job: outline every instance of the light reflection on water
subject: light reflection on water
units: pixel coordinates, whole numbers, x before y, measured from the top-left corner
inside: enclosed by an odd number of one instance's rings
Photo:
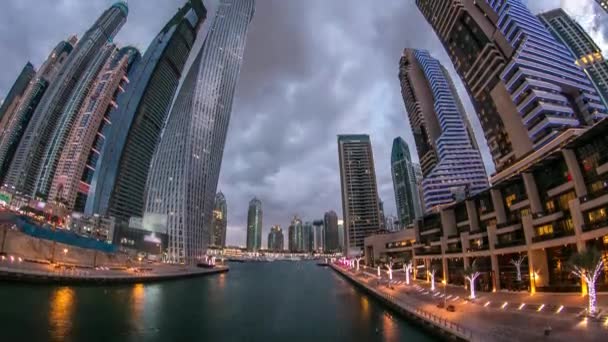
[[[49,317],[50,325],[51,339],[60,341],[64,339],[64,337],[68,335],[72,328],[72,322],[75,302],[75,297],[74,290],[69,287],[60,287],[55,290],[51,296]]]

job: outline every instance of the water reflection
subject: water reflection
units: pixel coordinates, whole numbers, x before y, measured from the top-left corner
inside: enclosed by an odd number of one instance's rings
[[[52,339],[62,341],[70,334],[72,326],[72,317],[74,310],[75,294],[73,289],[68,287],[61,287],[54,291],[51,297],[49,319],[50,317],[51,337]]]
[[[395,322],[393,318],[389,313],[385,313],[383,316],[382,321],[382,329],[384,337],[384,341],[396,341],[397,339]]]
[[[143,284],[139,283],[134,285],[131,292],[131,315],[132,319],[137,326],[137,322],[140,322],[144,306],[145,294],[145,289]]]
[[[365,296],[361,296],[361,301],[360,299],[362,317],[364,321],[369,322],[370,318],[370,306],[369,299]]]

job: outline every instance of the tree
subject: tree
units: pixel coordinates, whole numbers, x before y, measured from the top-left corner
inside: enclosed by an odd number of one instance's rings
[[[362,260],[362,258],[363,257],[359,256],[355,258],[356,262],[356,270],[359,271],[360,264],[360,260]]]
[[[604,263],[601,253],[596,249],[588,249],[588,250],[572,255],[569,261],[572,273],[580,278],[582,282],[586,282],[588,289],[588,313],[591,317],[597,315],[596,298],[596,282],[602,270]]]
[[[526,255],[521,254],[518,259],[511,259],[510,262],[512,264],[516,267],[517,277],[517,281],[520,282],[522,281],[521,268],[521,266],[523,262],[526,258]]]
[[[409,285],[410,283],[410,273],[411,273],[413,268],[413,264],[411,260],[406,260],[408,261],[404,262],[403,268],[406,275],[406,284]]]
[[[471,263],[471,267],[469,267],[465,268],[463,273],[465,277],[465,279],[469,281],[470,285],[470,299],[474,299],[476,298],[475,293],[475,280],[482,274],[478,269],[475,263],[477,261],[475,260]]]
[[[386,266],[388,268],[389,280],[392,280],[392,270],[394,263],[391,261],[390,260]]]
[[[431,267],[428,271],[427,269],[427,273],[431,279],[431,291],[434,291],[435,289],[435,274],[437,270],[432,266]]]

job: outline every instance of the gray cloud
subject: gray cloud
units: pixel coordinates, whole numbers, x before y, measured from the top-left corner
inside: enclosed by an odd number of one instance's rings
[[[401,134],[414,149],[397,76],[399,58],[404,47],[428,49],[447,66],[457,84],[477,133],[481,145],[485,145],[478,122],[463,88],[438,40],[417,10],[413,0],[354,1],[350,0],[258,0],[255,17],[251,25],[240,81],[235,99],[219,187],[225,193],[228,203],[228,243],[244,245],[247,205],[253,195],[263,200],[264,218],[263,245],[271,224],[280,224],[286,228],[292,215],[297,213],[306,220],[321,219],[324,212],[333,209],[341,216],[341,206],[336,135],[344,133],[368,133],[372,138],[380,196],[385,202],[387,213],[396,213],[390,171],[390,151],[393,138]],[[0,94],[5,94],[19,71],[28,59],[38,66],[57,42],[73,33],[81,34],[109,4],[110,0],[81,1],[75,0],[4,0],[0,18],[0,45],[3,49],[3,62],[0,68]],[[122,45],[133,45],[143,50],[183,0],[129,0],[130,13],[128,21],[115,41]],[[535,0],[528,3],[535,12],[559,6],[559,0]],[[486,148],[483,152],[487,167],[492,170],[491,161]],[[566,0],[564,6],[572,6],[580,0]]]

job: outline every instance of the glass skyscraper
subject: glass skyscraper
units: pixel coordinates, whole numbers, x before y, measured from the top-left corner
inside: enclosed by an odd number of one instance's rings
[[[202,47],[186,77],[173,105],[162,136],[152,161],[147,183],[147,194],[144,223],[147,221],[146,216],[153,220],[159,219],[169,235],[168,259],[173,262],[195,262],[203,256],[210,241],[210,228],[214,198],[217,186],[234,95],[242,62],[249,24],[253,17],[255,4],[254,0],[221,0],[212,25]]]
[[[416,218],[420,218],[423,214],[417,185],[416,172],[415,166],[411,159],[409,147],[405,141],[400,137],[396,137],[393,142],[391,157],[391,167],[394,191],[399,223],[399,228],[403,228],[411,224]]]
[[[548,30],[521,0],[416,0],[417,5],[440,39],[465,85],[477,112],[498,172],[504,170],[531,152],[550,143],[565,130],[594,124],[606,116],[606,110],[597,92],[581,68],[575,65],[573,55],[550,34]]]
[[[141,217],[143,213],[145,194],[145,185],[153,155],[159,141],[169,110],[187,61],[201,25],[205,19],[207,12],[201,0],[189,0],[165,26],[152,42],[129,78],[130,83],[123,94],[118,97],[117,107],[112,114],[113,124],[96,164],[85,208],[87,215],[98,214],[116,217],[120,223],[128,221],[130,217]]]
[[[462,196],[478,193],[488,187],[488,181],[481,155],[473,143],[474,138],[469,135],[465,121],[465,116],[457,94],[451,86],[449,75],[443,66],[425,50],[405,49],[400,62],[400,78],[403,97],[414,135],[423,174],[422,192],[426,211],[451,202]]]
[[[368,135],[338,135],[338,147],[344,223],[346,252],[349,257],[363,253],[364,238],[373,234],[382,229],[382,218],[380,214],[380,201],[378,196],[376,176],[371,142]]]
[[[12,115],[5,117],[6,121],[0,134],[0,180],[4,179],[19,144],[25,131],[29,124],[33,114],[50,84],[54,82],[59,70],[60,70],[67,59],[68,56],[72,51],[77,39],[73,38],[68,41],[61,41],[52,51],[28,85]],[[16,189],[6,184],[6,190],[13,192]]]
[[[248,251],[258,251],[261,247],[261,240],[263,224],[263,215],[262,204],[260,200],[254,197],[249,203],[247,223],[247,244],[246,246]]]
[[[282,252],[284,248],[284,238],[282,230],[280,226],[276,225],[271,227],[270,233],[268,235],[267,246],[269,251],[278,252]]]
[[[324,218],[324,232],[325,236],[324,240],[325,244],[325,252],[330,253],[338,252],[340,249],[340,245],[338,227],[338,219],[337,215],[335,211],[330,211],[325,213]]]
[[[224,248],[226,245],[227,221],[227,205],[225,196],[221,191],[216,194],[213,213],[212,232],[212,240],[210,244],[214,246]]]
[[[29,84],[35,76],[36,72],[33,66],[29,61],[20,72],[15,82],[3,99],[2,103],[0,106],[0,131],[2,131],[6,125],[6,123],[11,117],[18,105]]]
[[[63,115],[67,104],[72,100],[78,83],[87,69],[100,53],[102,49],[117,33],[126,21],[128,13],[128,7],[124,1],[119,1],[105,11],[84,35],[67,58],[54,81],[49,85],[49,89],[45,92],[31,119],[19,144],[4,182],[11,190],[14,186],[15,192],[34,195],[37,178],[43,165],[45,150],[62,130],[60,128],[68,123]]]
[[[288,230],[288,247],[290,252],[294,253],[303,251],[302,238],[303,240],[303,232],[302,221],[296,214],[292,220]]]

